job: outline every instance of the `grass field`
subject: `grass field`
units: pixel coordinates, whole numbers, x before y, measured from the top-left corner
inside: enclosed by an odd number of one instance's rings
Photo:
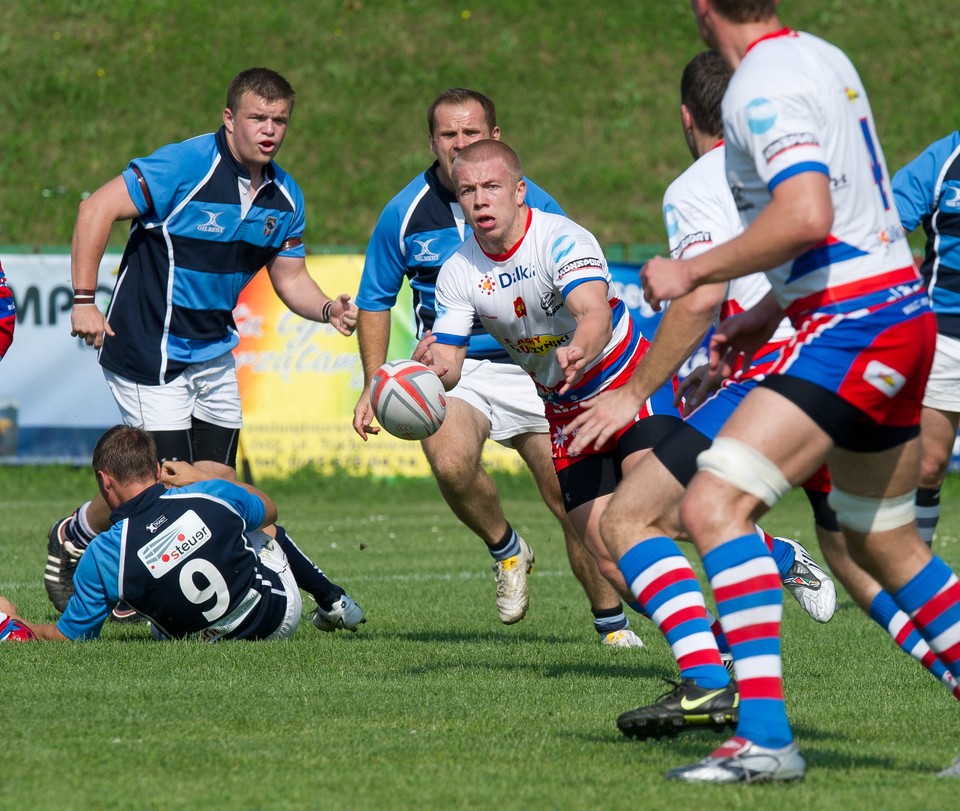
[[[827,626],[816,625],[786,595],[784,658],[789,711],[811,771],[803,785],[693,788],[664,782],[665,769],[704,756],[721,737],[706,731],[653,744],[627,740],[613,726],[618,712],[656,699],[675,670],[668,648],[652,625],[637,617],[633,623],[647,644],[643,650],[607,650],[598,644],[580,588],[568,571],[558,531],[526,478],[498,478],[508,513],[537,552],[530,614],[521,624],[506,628],[496,619],[489,559],[446,509],[429,479],[385,483],[302,475],[269,484],[290,532],[366,609],[370,621],[356,634],[321,634],[306,622],[287,643],[153,644],[143,626],[108,625],[97,643],[0,645],[4,692],[0,720],[5,754],[0,809],[419,809],[519,809],[676,808],[697,804],[723,809],[925,809],[955,805],[958,784],[932,776],[960,753],[956,701],[841,595],[841,610]],[[88,471],[57,468],[0,468],[5,533],[0,536],[0,587],[30,619],[55,620],[41,585],[47,525],[90,493]],[[815,550],[806,502],[794,493],[768,517],[769,530],[798,537]],[[951,478],[944,493],[945,513],[936,549],[955,566],[960,564],[960,521],[950,508],[960,496],[960,482]]]

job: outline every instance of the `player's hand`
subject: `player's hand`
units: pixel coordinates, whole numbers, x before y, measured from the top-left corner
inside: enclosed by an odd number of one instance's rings
[[[709,364],[705,363],[695,369],[680,382],[674,397],[674,405],[681,409],[682,416],[686,417],[703,404],[720,385],[724,379],[721,374],[711,372]]]
[[[757,306],[730,317],[721,322],[711,338],[709,367],[711,374],[726,378],[730,377],[739,369],[747,370],[752,363],[755,352],[766,344],[775,331],[783,316],[782,310]]]
[[[564,382],[557,391],[561,395],[567,392],[582,378],[584,370],[587,364],[583,349],[578,346],[559,347],[555,352],[556,358],[564,374]]]
[[[19,613],[17,607],[8,599],[4,596],[0,594],[0,613],[6,614],[8,616],[14,618],[19,618]]]
[[[449,370],[449,366],[438,366],[430,349],[431,346],[436,343],[437,339],[430,330],[427,330],[414,349],[411,359],[426,366],[436,373],[441,379]]]
[[[673,260],[658,256],[647,261],[641,270],[640,277],[644,297],[655,311],[660,311],[662,302],[675,299],[691,291],[695,287],[687,265],[683,260]]]
[[[335,299],[333,299],[333,305],[330,312],[330,324],[342,334],[347,336],[352,335],[356,328],[358,317],[358,308],[350,301],[351,297],[349,294],[341,294]]]
[[[168,487],[181,487],[209,478],[192,465],[184,461],[176,460],[163,460],[161,464],[161,473],[160,482]]]
[[[642,404],[626,385],[617,389],[606,391],[580,404],[582,411],[568,426],[568,430],[575,433],[568,446],[570,455],[577,455],[592,447],[598,449],[611,439],[618,431],[635,420]]]
[[[369,387],[365,387],[362,391],[354,410],[353,423],[353,427],[356,433],[366,442],[369,435],[377,435],[381,430],[379,426],[373,424],[374,416],[370,400],[370,392]]]
[[[82,304],[73,306],[71,313],[71,336],[82,338],[88,346],[98,349],[102,346],[105,334],[112,337],[115,333],[98,307],[90,304]]]

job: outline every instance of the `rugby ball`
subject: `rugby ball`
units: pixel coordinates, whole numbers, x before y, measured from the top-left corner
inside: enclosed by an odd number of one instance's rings
[[[37,638],[31,629],[20,621],[1,614],[4,618],[0,623],[0,643],[5,642],[23,642],[35,640]]]
[[[390,434],[403,439],[418,440],[434,434],[441,427],[446,411],[445,389],[438,375],[426,366],[413,360],[396,360],[385,363],[376,372],[372,381],[370,395],[371,406],[378,422]]]

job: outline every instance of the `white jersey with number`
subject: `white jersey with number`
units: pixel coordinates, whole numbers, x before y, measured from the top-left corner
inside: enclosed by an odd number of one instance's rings
[[[624,374],[642,339],[622,301],[610,298],[614,332],[603,352],[594,360],[575,389],[560,398],[555,392],[565,379],[554,350],[569,343],[578,325],[564,304],[564,297],[579,284],[599,280],[612,289],[612,281],[601,248],[592,234],[567,218],[529,208],[527,229],[521,241],[506,255],[492,256],[483,251],[475,237],[470,239],[442,266],[436,286],[437,318],[433,328],[440,344],[467,345],[475,311],[485,328],[532,377],[542,398],[551,403],[580,401],[601,391]]]
[[[700,157],[669,185],[663,197],[663,215],[668,237],[671,259],[691,258],[732,239],[743,231],[743,225],[726,179],[725,168],[725,148],[722,141]],[[755,273],[730,280],[719,315],[722,319],[751,308],[770,292],[770,285],[764,273]],[[779,342],[790,338],[794,331],[788,320],[784,318],[770,342]]]
[[[778,300],[788,313],[797,316],[903,281],[914,263],[892,197],[890,181],[865,90],[856,70],[840,49],[814,36],[785,29],[756,41],[749,49],[732,77],[723,101],[723,117],[726,142],[726,174],[744,224],[748,226],[769,203],[777,184],[810,170],[823,173],[830,181],[834,218],[829,238],[791,261],[767,273]]]

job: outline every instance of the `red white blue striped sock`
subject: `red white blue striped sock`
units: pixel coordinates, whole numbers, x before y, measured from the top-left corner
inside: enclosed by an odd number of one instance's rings
[[[906,612],[939,659],[950,671],[954,678],[960,681],[960,582],[948,565],[935,555],[911,580],[892,595],[896,603]]]
[[[729,683],[729,676],[723,666],[714,636],[710,629],[703,594],[691,565],[672,539],[661,536],[638,543],[622,556],[618,564],[629,587],[652,620],[665,636],[679,665],[681,678],[692,678],[700,687],[719,688]]]
[[[783,602],[780,577],[773,559],[762,540],[753,532],[715,547],[702,558],[713,589],[719,616],[733,656],[740,697],[739,719],[737,734],[763,747],[778,748],[788,745],[793,739],[786,713],[782,687],[782,667],[779,634]]]

